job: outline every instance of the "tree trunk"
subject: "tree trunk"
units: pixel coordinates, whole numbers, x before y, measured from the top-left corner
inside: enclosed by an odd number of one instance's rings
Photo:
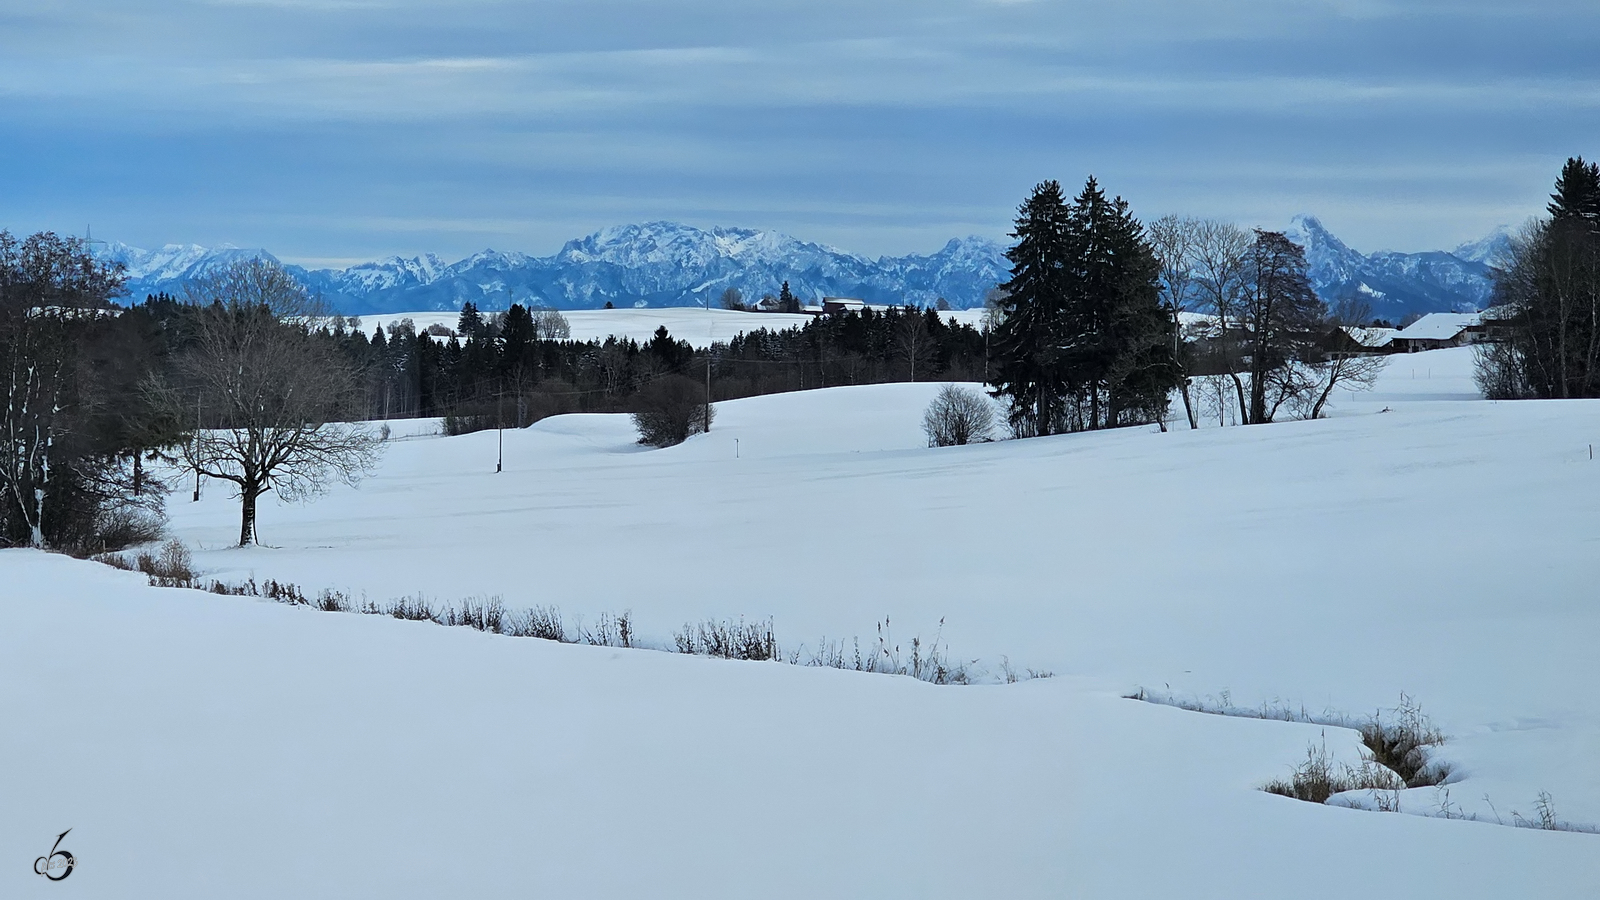
[[[1229,376],[1232,380],[1236,392],[1240,415],[1240,424],[1250,424],[1249,411],[1242,383],[1236,372],[1228,372]]]
[[[1254,425],[1269,421],[1266,406],[1266,376],[1267,369],[1265,363],[1267,357],[1265,343],[1258,343],[1252,352],[1250,401],[1249,422]]]
[[[1180,383],[1180,390],[1187,419],[1192,430],[1198,430],[1198,422],[1196,413],[1191,402],[1189,378],[1185,375]]]
[[[259,487],[251,486],[241,488],[241,500],[242,516],[239,546],[244,547],[254,543],[256,538],[257,500],[262,492]]]
[[[1322,411],[1343,374],[1344,362],[1336,359],[1329,362],[1330,368],[1328,372],[1326,385],[1321,391],[1311,410],[1310,419],[1315,420],[1321,416]]]

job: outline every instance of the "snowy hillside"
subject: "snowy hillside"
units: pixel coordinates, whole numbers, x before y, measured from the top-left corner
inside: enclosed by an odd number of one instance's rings
[[[1600,824],[1600,704],[1593,689],[1593,546],[1600,529],[1599,404],[1477,401],[1467,349],[1395,357],[1374,394],[1345,399],[1327,421],[1161,433],[1139,429],[929,450],[917,425],[936,384],[878,384],[722,403],[713,432],[666,451],[638,448],[626,416],[563,415],[505,435],[505,472],[495,475],[496,433],[447,438],[400,428],[377,474],[308,505],[263,507],[260,548],[230,549],[238,508],[218,482],[196,503],[172,496],[173,526],[209,577],[280,579],[368,598],[501,596],[510,608],[556,603],[570,619],[631,609],[642,641],[663,648],[685,621],[770,617],[785,649],[816,649],[822,637],[873,639],[886,616],[896,644],[940,632],[954,654],[995,678],[1009,665],[1054,671],[1053,679],[940,687],[902,677],[581,646],[148,586],[133,574],[28,551],[0,551],[0,710],[20,726],[0,733],[0,756],[12,772],[0,842],[43,852],[63,828],[80,867],[70,883],[81,897],[640,897],[1009,896],[1032,897],[1587,897],[1600,881],[1600,836],[1501,827],[1547,792],[1565,821]],[[1322,741],[1339,760],[1357,760],[1356,736],[1346,729],[1199,714],[1121,698],[1139,687],[1243,707],[1271,704],[1360,715],[1412,694],[1449,737],[1437,754],[1454,769],[1446,785],[1403,791],[1400,815],[1319,806],[1259,792]],[[17,865],[0,873],[0,896],[43,896],[42,881]]]
[[[749,302],[777,292],[784,280],[804,303],[826,296],[858,297],[873,303],[930,305],[943,298],[956,308],[979,307],[987,291],[1010,276],[1003,244],[983,237],[956,238],[934,253],[872,259],[774,232],[736,228],[701,229],[667,221],[607,228],[567,244],[550,258],[489,249],[450,264],[433,255],[375,261],[340,270],[291,268],[308,287],[333,301],[344,313],[362,315],[410,310],[453,311],[469,300],[486,309],[504,309],[513,301],[568,309],[655,307],[714,305],[725,289],[738,288]],[[1379,253],[1366,256],[1351,250],[1310,217],[1297,217],[1288,233],[1306,246],[1316,289],[1329,302],[1355,295],[1371,303],[1375,313],[1398,321],[1408,313],[1475,309],[1487,303],[1489,289],[1484,259],[1501,245],[1494,236],[1460,249],[1471,259],[1442,252],[1415,254]],[[131,296],[180,291],[183,281],[239,255],[271,255],[261,251],[170,246],[150,253],[115,244],[107,256],[129,264]]]

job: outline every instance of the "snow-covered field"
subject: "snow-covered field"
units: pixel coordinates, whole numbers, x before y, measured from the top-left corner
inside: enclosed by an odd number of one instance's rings
[[[666,451],[639,449],[625,416],[562,416],[505,435],[506,472],[495,475],[495,433],[395,440],[375,476],[304,506],[263,506],[260,549],[232,550],[238,510],[219,483],[197,504],[172,496],[173,527],[210,577],[275,578],[375,599],[500,595],[510,607],[557,603],[570,619],[631,608],[642,639],[663,646],[686,620],[771,617],[785,646],[874,632],[886,616],[898,642],[939,629],[955,655],[1057,673],[1025,683],[943,688],[899,677],[551,643],[148,586],[132,574],[27,551],[0,552],[0,702],[5,783],[0,896],[189,897],[857,897],[1594,897],[1600,889],[1600,836],[1319,806],[1260,793],[1318,741],[1353,763],[1358,739],[1347,729],[1204,715],[1121,698],[1138,686],[1246,706],[1275,702],[1358,715],[1414,695],[1450,738],[1438,752],[1456,771],[1445,787],[1405,791],[1402,812],[1527,816],[1543,790],[1566,821],[1600,824],[1600,694],[1594,560],[1600,557],[1600,402],[1494,403],[1473,399],[1469,350],[1396,357],[1375,393],[1343,401],[1330,420],[1161,434],[1141,429],[929,450],[918,424],[936,385],[877,385],[722,403],[713,432]],[[68,883],[51,886],[24,868],[65,829],[80,866]]]
[[[670,334],[699,348],[759,329],[780,330],[809,323],[813,317],[807,314],[757,313],[689,307],[596,310],[562,310],[571,327],[571,337],[576,340],[604,340],[608,335],[642,342],[649,340],[659,326],[666,326]],[[452,312],[401,312],[360,317],[360,327],[369,334],[374,327],[386,327],[403,319],[411,319],[418,331],[436,323],[454,330],[460,314]],[[979,326],[983,313],[982,308],[941,313],[948,320]]]

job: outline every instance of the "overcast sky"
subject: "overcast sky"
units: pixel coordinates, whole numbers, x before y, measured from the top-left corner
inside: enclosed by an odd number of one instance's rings
[[[953,235],[1003,236],[1028,189],[1046,177],[1076,189],[1091,172],[1147,219],[1170,211],[1281,228],[1294,213],[1311,212],[1358,250],[1447,248],[1538,212],[1564,157],[1600,153],[1600,2],[1579,0],[1466,3],[1274,0],[1038,2],[818,0],[580,0],[549,2],[410,0],[202,0],[174,2],[0,0],[0,227],[19,233],[49,228],[150,247],[170,242],[262,246],[291,261],[328,264],[432,250],[451,260],[486,247],[550,254],[565,240],[608,225],[657,219],[770,228],[871,256],[932,251]]]

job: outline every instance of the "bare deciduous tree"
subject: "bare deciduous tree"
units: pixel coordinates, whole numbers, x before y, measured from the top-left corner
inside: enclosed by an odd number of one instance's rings
[[[1299,382],[1303,373],[1290,363],[1302,361],[1327,308],[1316,295],[1307,276],[1303,249],[1279,232],[1257,230],[1247,259],[1241,309],[1248,335],[1250,386],[1249,424],[1271,423],[1277,408],[1305,388]]]
[[[354,485],[375,464],[383,445],[375,433],[363,425],[342,421],[353,408],[359,390],[352,374],[316,329],[326,321],[326,312],[280,265],[264,259],[238,261],[190,284],[185,299],[196,307],[196,345],[178,362],[183,382],[162,388],[168,404],[176,410],[197,408],[201,426],[183,448],[184,459],[200,474],[233,483],[241,501],[240,547],[257,541],[257,501],[270,490],[289,500],[306,499],[323,491],[334,480]]]
[[[927,325],[925,314],[915,307],[907,306],[900,311],[894,330],[895,354],[906,363],[908,380],[916,382],[918,370],[924,370],[934,362],[937,352],[937,347]]]
[[[1194,285],[1203,302],[1210,306],[1217,319],[1215,342],[1220,354],[1220,367],[1233,386],[1239,409],[1239,422],[1249,422],[1244,386],[1239,376],[1242,354],[1238,339],[1241,329],[1241,305],[1245,287],[1246,260],[1251,249],[1252,237],[1250,233],[1231,223],[1214,220],[1201,220],[1192,235],[1193,271]]]
[[[1198,428],[1197,414],[1190,397],[1190,381],[1184,344],[1181,314],[1187,310],[1193,290],[1196,272],[1195,262],[1197,235],[1208,224],[1197,219],[1168,215],[1155,220],[1147,228],[1151,245],[1159,265],[1159,276],[1173,321],[1174,358],[1180,367],[1180,392],[1191,429]]]
[[[989,439],[995,423],[994,407],[989,398],[977,391],[951,384],[943,386],[924,414],[923,427],[928,437],[930,446],[944,446],[961,445]]]
[[[1305,418],[1313,419],[1320,418],[1328,401],[1336,390],[1359,391],[1370,390],[1388,361],[1387,356],[1367,353],[1333,351],[1325,359],[1310,365],[1309,376],[1304,379],[1308,386]],[[1356,301],[1343,301],[1335,307],[1328,321],[1333,328],[1364,328],[1372,319],[1370,305]]]
[[[557,309],[545,307],[538,307],[531,310],[535,334],[538,340],[554,340],[563,341],[571,338],[571,329],[569,321]]]
[[[742,292],[738,288],[730,287],[723,291],[720,297],[720,302],[721,308],[728,310],[741,311],[745,311],[746,307],[743,300]]]

